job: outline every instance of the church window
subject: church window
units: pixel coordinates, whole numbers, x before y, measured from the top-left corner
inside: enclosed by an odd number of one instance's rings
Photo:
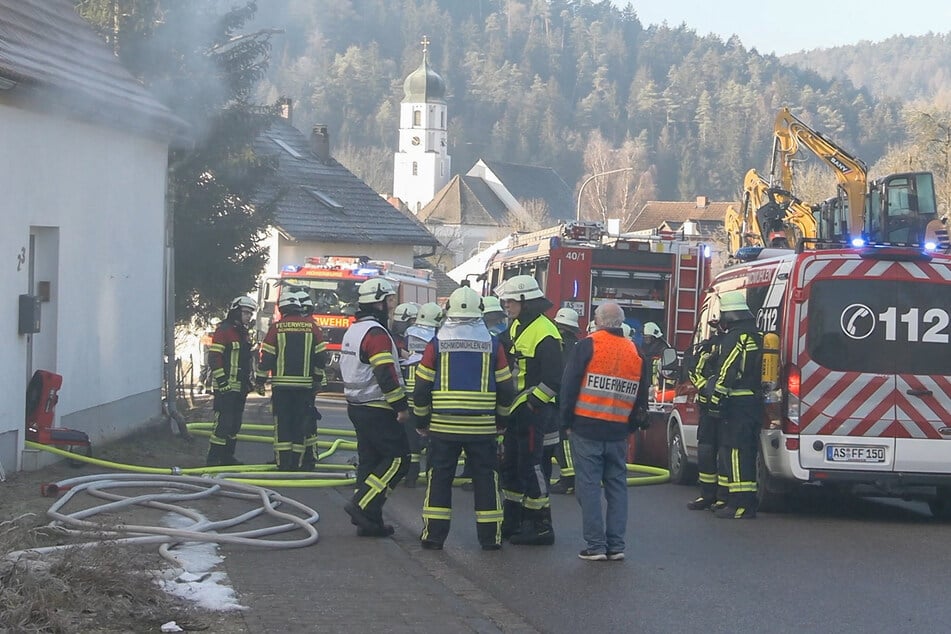
[[[413,126],[420,126],[421,124],[421,111],[419,110],[414,110],[413,113]]]
[[[442,129],[445,129],[445,112],[441,110],[440,117],[440,124]]]
[[[415,160],[412,164],[412,175],[417,177],[418,173],[418,164]]]

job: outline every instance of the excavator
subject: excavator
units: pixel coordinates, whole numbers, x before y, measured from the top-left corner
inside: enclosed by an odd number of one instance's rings
[[[757,247],[798,248],[803,239],[815,239],[817,235],[817,224],[813,208],[804,203],[787,190],[775,187],[753,168],[746,173],[744,180],[744,194],[740,209],[736,210],[732,205],[727,208],[725,220],[729,253],[734,254],[742,247]]]
[[[868,183],[866,164],[844,150],[826,136],[814,130],[784,107],[775,117],[773,150],[770,174],[772,182],[778,170],[781,188],[789,193],[793,187],[794,163],[801,147],[807,149],[833,169],[837,182],[837,195],[816,206],[816,239],[821,242],[842,242],[858,244],[881,243],[949,249],[947,232],[938,216],[933,176],[929,171],[892,174]]]

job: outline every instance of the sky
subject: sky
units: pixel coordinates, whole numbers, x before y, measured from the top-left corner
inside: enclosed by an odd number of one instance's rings
[[[806,50],[852,44],[865,40],[876,42],[895,35],[922,35],[929,32],[944,33],[951,31],[951,3],[947,0],[901,0],[897,2],[874,2],[867,0],[796,0],[788,3],[770,0],[631,0],[642,25],[659,24],[666,21],[672,28],[684,23],[701,37],[714,32],[725,41],[733,34],[737,34],[746,48],[755,48],[762,54],[774,53],[780,55]],[[617,6],[624,7],[629,0],[612,0]]]

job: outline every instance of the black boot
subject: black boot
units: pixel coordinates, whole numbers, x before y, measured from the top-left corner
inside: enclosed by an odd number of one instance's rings
[[[554,534],[551,522],[550,508],[538,510],[526,511],[530,519],[523,519],[519,533],[513,535],[510,539],[510,543],[514,545],[554,545]]]
[[[215,466],[221,466],[226,464],[226,446],[221,444],[210,443],[208,453],[206,459],[206,466],[212,467]]]
[[[503,521],[501,527],[501,534],[503,538],[508,538],[519,532],[522,517],[523,507],[518,503],[511,500],[503,500]]]
[[[569,494],[574,493],[574,476],[563,476],[550,487],[550,493],[555,494]]]

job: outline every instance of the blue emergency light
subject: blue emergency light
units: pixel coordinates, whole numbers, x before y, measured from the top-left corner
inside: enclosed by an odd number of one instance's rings
[[[864,238],[858,237],[851,239],[851,243],[853,247],[859,248],[865,246],[866,242],[865,242]]]

